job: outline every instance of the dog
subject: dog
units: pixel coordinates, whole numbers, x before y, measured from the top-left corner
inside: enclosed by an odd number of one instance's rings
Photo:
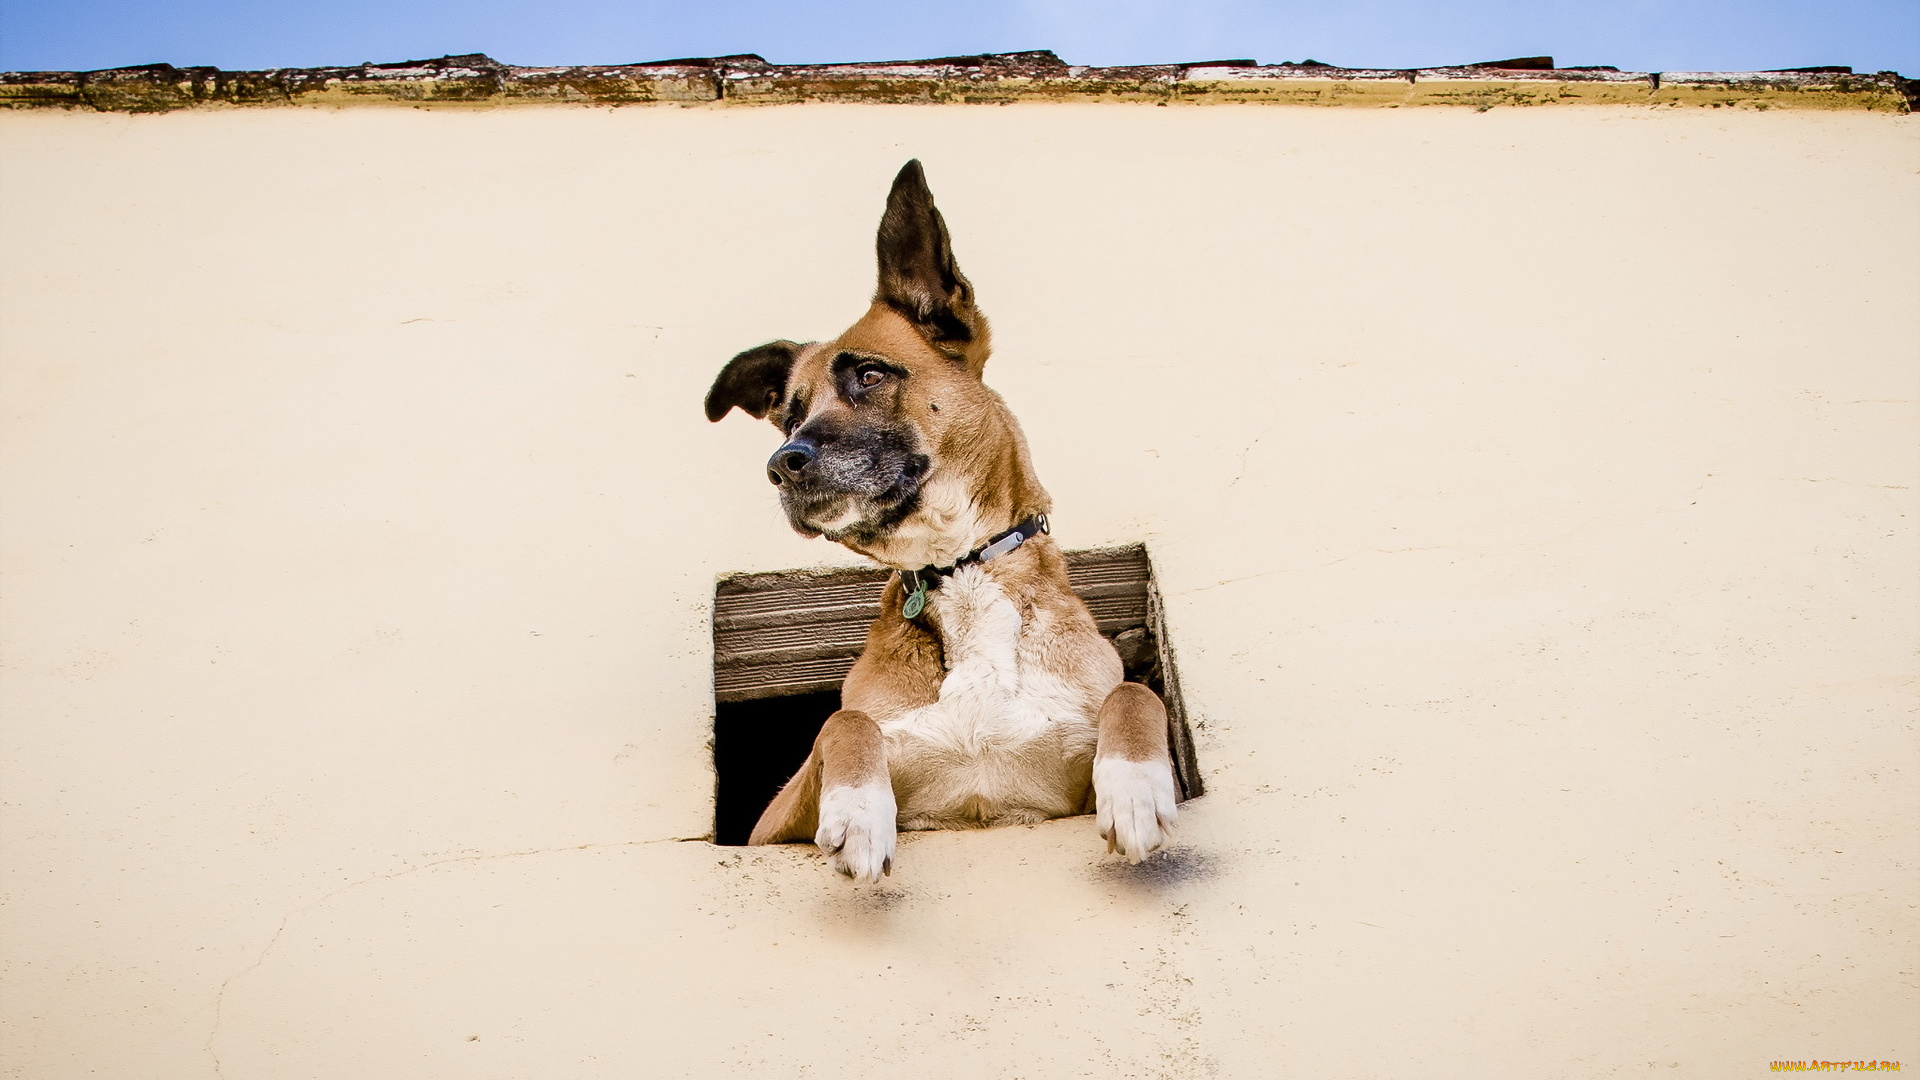
[[[1030,823],[1092,811],[1109,850],[1136,862],[1166,845],[1178,812],[1165,706],[1150,688],[1122,680],[1122,662],[1068,582],[1066,559],[1048,533],[1049,496],[1038,480],[1022,430],[1002,399],[981,380],[990,349],[988,324],[954,258],[947,229],[916,159],[899,170],[877,234],[878,288],[867,313],[833,341],[775,341],[740,353],[721,369],[705,400],[705,415],[716,423],[733,408],[773,423],[785,439],[766,464],[791,527],[806,537],[825,537],[892,569],[877,618],[806,761],[765,810],[748,840],[754,846],[812,839],[837,872],[865,883],[891,873],[898,830],[953,829]]]

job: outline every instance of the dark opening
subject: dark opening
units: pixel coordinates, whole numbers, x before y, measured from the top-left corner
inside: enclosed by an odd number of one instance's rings
[[[861,650],[888,574],[874,569],[744,575],[723,580],[715,590],[715,694],[716,844],[744,845],[761,812],[804,761],[823,723],[839,706],[839,685]],[[1175,772],[1182,801],[1202,793],[1172,651],[1166,636],[1160,598],[1143,545],[1126,548],[1067,552],[1071,582],[1121,656],[1127,680],[1146,684],[1166,702]]]
[[[802,764],[826,719],[840,706],[839,689],[716,704],[714,756],[717,779],[716,844],[744,846],[761,812]]]

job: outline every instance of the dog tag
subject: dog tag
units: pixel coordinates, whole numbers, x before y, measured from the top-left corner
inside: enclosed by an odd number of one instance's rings
[[[914,591],[908,595],[902,606],[902,616],[908,619],[917,618],[925,608],[926,598],[926,586],[924,581],[916,577]]]

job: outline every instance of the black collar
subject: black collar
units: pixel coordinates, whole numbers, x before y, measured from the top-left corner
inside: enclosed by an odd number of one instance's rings
[[[984,563],[1010,553],[1035,536],[1050,531],[1047,515],[1035,515],[1020,522],[1011,529],[996,535],[985,544],[962,557],[949,567],[930,566],[901,572],[902,581],[908,593],[902,608],[902,615],[909,620],[918,617],[924,609],[927,592],[938,588],[942,579],[973,563]]]

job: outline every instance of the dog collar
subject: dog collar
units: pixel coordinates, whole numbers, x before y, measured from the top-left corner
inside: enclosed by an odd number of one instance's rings
[[[984,563],[1010,553],[1035,536],[1050,531],[1047,515],[1042,514],[1027,518],[1010,529],[995,536],[985,544],[962,557],[949,567],[930,566],[901,572],[902,581],[909,591],[902,607],[902,616],[908,619],[917,618],[925,608],[928,592],[938,588],[942,579],[973,563]]]

